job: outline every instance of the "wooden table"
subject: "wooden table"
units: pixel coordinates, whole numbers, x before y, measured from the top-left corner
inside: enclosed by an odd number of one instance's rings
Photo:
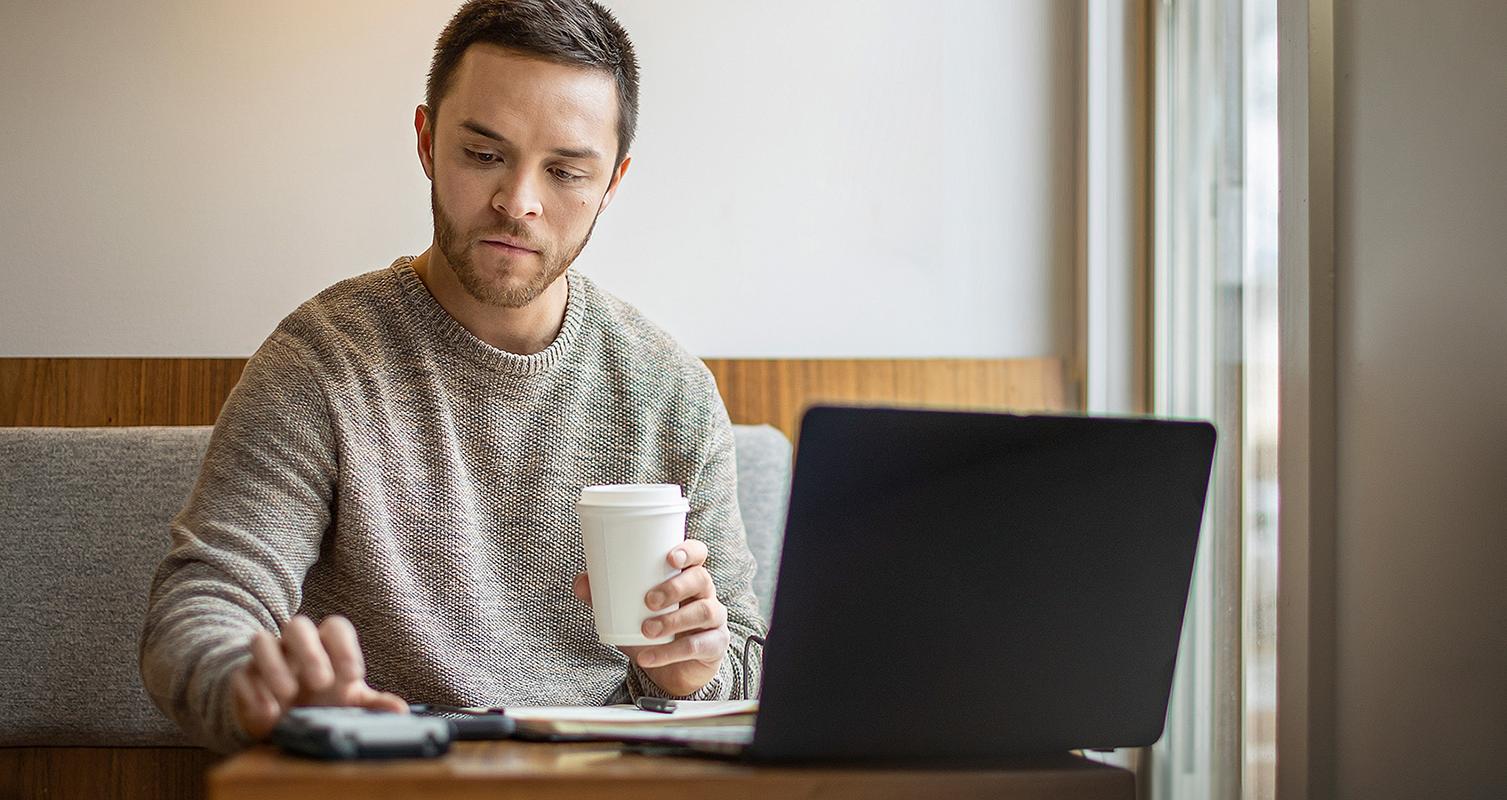
[[[445,757],[430,760],[322,762],[287,756],[268,746],[250,749],[213,768],[208,776],[209,800],[282,800],[352,798],[455,800],[461,798],[603,798],[607,800],[647,800],[809,797],[836,798],[924,797],[928,800],[974,797],[1067,800],[1134,800],[1134,780],[1131,772],[1067,755],[1013,762],[1007,767],[961,770],[906,770],[886,768],[798,767],[759,767],[695,758],[648,756],[624,752],[621,745],[609,743],[545,744],[506,741],[502,742],[457,742]]]

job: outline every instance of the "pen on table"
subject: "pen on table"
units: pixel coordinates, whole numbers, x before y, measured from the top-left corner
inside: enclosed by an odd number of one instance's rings
[[[639,697],[635,703],[638,708],[647,711],[670,714],[676,711],[677,705],[676,701],[662,698],[650,697]]]

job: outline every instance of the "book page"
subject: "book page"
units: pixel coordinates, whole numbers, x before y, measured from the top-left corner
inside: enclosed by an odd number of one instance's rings
[[[592,706],[565,706],[509,707],[504,710],[505,715],[516,720],[607,723],[620,722],[645,723],[665,723],[757,712],[758,700],[726,700],[722,701],[677,701],[677,710],[669,714],[645,711],[632,705]]]

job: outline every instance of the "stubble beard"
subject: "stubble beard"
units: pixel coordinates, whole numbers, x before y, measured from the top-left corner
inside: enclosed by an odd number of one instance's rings
[[[457,227],[438,202],[437,193],[431,182],[431,205],[434,224],[435,242],[465,291],[480,303],[501,308],[522,308],[534,301],[565,272],[581,253],[589,240],[600,212],[594,216],[589,230],[566,257],[559,257],[548,247],[537,247],[538,268],[521,283],[485,280],[470,256],[470,246],[485,237],[467,240],[457,232]],[[499,218],[498,230],[490,232],[486,236],[499,234],[534,245],[526,230],[508,217]]]

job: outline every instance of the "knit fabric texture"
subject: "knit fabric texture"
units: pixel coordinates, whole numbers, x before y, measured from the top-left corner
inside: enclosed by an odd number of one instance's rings
[[[631,307],[571,269],[563,327],[550,347],[527,357],[502,351],[475,337],[443,309],[404,256],[385,268],[337,283],[287,316],[248,362],[216,423],[195,489],[171,525],[172,547],[153,577],[141,641],[140,668],[149,695],[191,740],[225,753],[251,743],[235,720],[228,678],[249,657],[246,646],[256,629],[278,631],[294,614],[347,616],[357,629],[371,685],[414,702],[472,706],[595,705],[666,694],[620,651],[597,640],[591,609],[573,596],[570,580],[586,568],[575,504],[584,485],[669,482],[681,486],[690,503],[686,535],[708,545],[707,568],[727,609],[731,643],[717,674],[694,699],[738,698],[742,680],[741,652],[746,636],[766,632],[752,589],[754,569],[738,508],[732,427],[707,367]]]

